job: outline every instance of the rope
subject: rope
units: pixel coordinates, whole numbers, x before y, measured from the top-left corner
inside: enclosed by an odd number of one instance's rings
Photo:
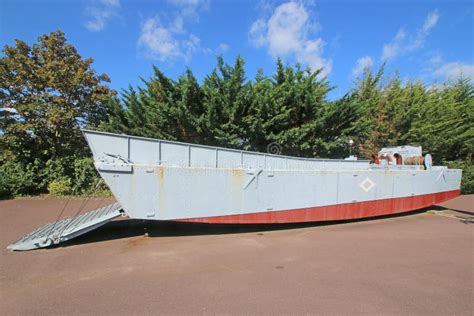
[[[79,208],[71,219],[59,233],[57,238],[61,238],[62,235],[67,228],[69,228],[74,219],[79,215],[88,203],[93,195],[94,195],[100,185],[103,181],[103,179],[100,179],[100,180],[95,187],[94,190],[91,195],[88,195],[86,199],[82,201],[80,206]]]
[[[101,199],[99,201],[96,208],[98,209],[98,208],[102,207],[102,204],[107,196],[105,195],[103,195]]]
[[[45,241],[47,241],[51,233],[54,229],[62,216],[73,195],[75,195],[76,189],[74,189],[73,194],[69,196],[60,213],[54,223],[52,227],[48,232],[47,237],[46,235]]]

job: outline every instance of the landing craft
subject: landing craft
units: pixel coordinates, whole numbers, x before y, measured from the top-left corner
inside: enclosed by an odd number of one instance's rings
[[[48,246],[70,239],[102,225],[118,216],[126,216],[135,219],[212,223],[223,224],[287,223],[357,219],[405,212],[430,206],[459,196],[462,171],[441,166],[432,166],[431,155],[422,157],[422,147],[404,146],[383,148],[373,160],[359,160],[354,156],[344,159],[310,159],[222,148],[87,130],[83,132],[92,151],[96,168],[118,202],[74,218],[67,218],[46,225],[7,247],[14,250],[25,250]]]

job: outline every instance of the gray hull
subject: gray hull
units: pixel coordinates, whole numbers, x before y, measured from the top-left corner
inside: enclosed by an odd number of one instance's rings
[[[361,160],[306,159],[173,142],[85,130],[84,134],[92,151],[97,169],[129,217],[141,219],[197,221],[216,223],[264,223],[349,219],[403,212],[431,205],[458,196],[462,171],[434,165],[429,171],[419,166],[380,166]]]

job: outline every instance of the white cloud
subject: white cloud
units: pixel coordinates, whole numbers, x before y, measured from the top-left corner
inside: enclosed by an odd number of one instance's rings
[[[170,26],[170,29],[174,32],[178,33],[182,33],[185,32],[184,25],[184,18],[181,16],[176,16],[174,20]]]
[[[200,47],[200,51],[205,54],[208,54],[221,55],[225,54],[230,50],[231,46],[226,43],[220,43],[217,47],[213,49],[209,48]]]
[[[393,40],[391,42],[384,45],[381,59],[385,61],[396,58],[396,57],[405,55],[415,51],[423,47],[426,39],[429,35],[438,22],[439,18],[439,14],[436,9],[428,14],[424,21],[423,25],[412,35],[407,34],[407,32],[402,28],[400,28]]]
[[[209,1],[205,0],[168,0],[168,2],[180,7],[183,7],[188,8],[188,7],[196,9],[197,7],[207,5]]]
[[[437,23],[439,19],[439,14],[437,10],[431,12],[430,13],[425,20],[422,30],[424,32],[429,32]]]
[[[433,53],[429,59],[428,62],[434,65],[439,65],[443,60],[442,55],[439,53]]]
[[[454,81],[462,78],[467,79],[474,80],[474,64],[469,64],[458,62],[450,62],[442,65],[436,69],[433,74],[436,77],[441,77],[445,79],[450,81]]]
[[[144,22],[138,42],[140,48],[144,49],[145,55],[149,58],[161,61],[170,61],[178,59],[183,59],[187,61],[191,59],[193,53],[200,48],[200,39],[196,36],[192,34],[183,38],[177,38],[177,31],[173,27],[169,28],[163,27],[156,18],[150,18]]]
[[[248,34],[249,38],[249,41],[256,47],[260,47],[264,46],[267,42],[266,34],[267,30],[266,22],[262,19],[258,19],[252,24]]]
[[[164,61],[169,58],[177,57],[179,42],[173,38],[172,32],[168,29],[157,25],[156,20],[152,18],[145,21],[143,26],[139,40],[139,45],[143,45],[147,50],[150,57]]]
[[[324,76],[328,76],[332,69],[332,61],[322,58],[323,47],[325,44],[321,38],[318,38],[314,40],[308,40],[303,43],[303,50],[296,52],[296,60],[309,66],[314,70],[319,69],[323,69],[321,74]]]
[[[356,77],[362,74],[366,68],[370,68],[373,64],[374,63],[373,59],[369,56],[365,56],[360,58],[359,58],[356,63],[356,64],[352,70],[352,73],[354,77]]]
[[[221,43],[218,45],[217,52],[224,54],[230,49],[230,46],[228,44],[224,43]]]
[[[199,19],[199,12],[208,8],[209,6],[209,0],[169,0],[167,1],[177,7],[180,11],[179,15],[183,16],[193,18],[197,20]]]
[[[169,13],[170,23],[164,25],[159,17],[149,18],[143,24],[138,42],[138,46],[144,53],[147,58],[154,59],[164,62],[167,62],[182,59],[186,61],[190,60],[195,52],[200,51],[206,52],[210,49],[202,48],[200,39],[196,35],[189,33],[186,29],[185,24],[190,20],[195,22],[199,20],[199,12],[208,7],[208,0],[167,0],[176,7],[176,12]]]
[[[120,8],[120,0],[91,0],[85,9],[85,14],[89,19],[85,22],[85,26],[88,30],[96,32],[103,30],[110,19],[114,17],[118,16],[118,12]]]
[[[256,7],[255,7],[258,12],[264,13],[268,14],[272,12],[275,5],[274,1],[270,0],[259,0],[257,1],[256,2]]]
[[[277,7],[268,22],[268,32],[267,34],[270,53],[275,57],[280,56],[284,56],[290,53],[298,51],[301,49],[304,42],[305,29],[304,28],[308,20],[308,13],[303,5],[293,2],[288,2]]]
[[[266,47],[269,54],[273,57],[294,57],[296,61],[311,67],[313,70],[323,68],[323,75],[329,74],[332,67],[332,62],[322,57],[323,49],[325,43],[321,38],[309,39],[309,34],[314,28],[315,23],[311,22],[309,12],[302,2],[287,2],[276,7],[271,16],[267,19],[259,19],[253,22],[248,32],[249,41],[256,47]]]

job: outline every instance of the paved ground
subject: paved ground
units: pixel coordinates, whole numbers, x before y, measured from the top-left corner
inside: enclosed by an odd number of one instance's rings
[[[114,221],[61,247],[25,252],[9,252],[5,247],[40,224],[54,220],[65,200],[48,198],[30,198],[0,202],[0,314],[116,314],[212,314],[216,313],[245,314],[405,314],[472,315],[474,310],[474,233],[474,225],[464,220],[473,214],[452,212],[436,207],[437,215],[425,212],[376,220],[327,225],[290,225],[276,229],[272,226],[212,226],[200,224],[157,224],[126,220]],[[466,196],[445,205],[454,209],[474,212],[474,196]],[[108,202],[96,199],[87,208]],[[74,199],[73,203],[77,208],[82,200]]]

